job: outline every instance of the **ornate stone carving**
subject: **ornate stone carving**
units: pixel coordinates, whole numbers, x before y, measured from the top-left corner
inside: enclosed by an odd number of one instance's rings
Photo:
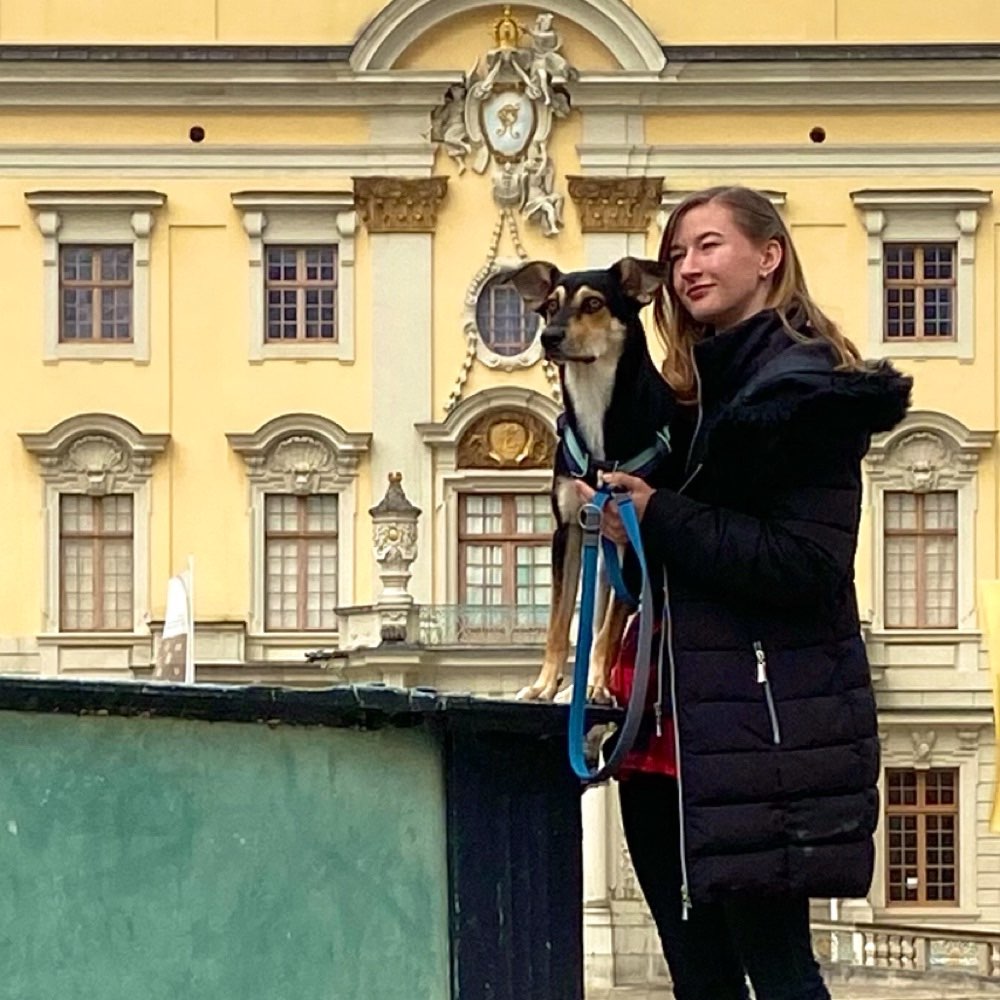
[[[507,5],[493,27],[494,44],[461,81],[448,87],[441,104],[432,110],[427,138],[439,144],[456,164],[460,176],[465,170],[470,157],[472,171],[483,173],[493,164],[493,198],[503,212],[521,211],[525,218],[539,226],[545,236],[555,236],[562,228],[563,195],[555,191],[555,170],[548,151],[548,140],[555,119],[568,116],[571,107],[568,85],[580,76],[561,53],[562,38],[553,25],[553,14],[540,11],[531,26],[518,24]]]
[[[133,491],[151,476],[153,459],[164,452],[169,436],[161,434],[143,434],[129,422],[109,414],[84,414],[64,421],[45,434],[21,434],[25,447],[38,458],[43,478],[62,491],[100,495]]]
[[[270,453],[270,468],[273,473],[287,478],[287,491],[299,495],[306,495],[316,492],[318,483],[324,475],[337,475],[336,458],[331,446],[314,435],[295,435],[280,441]]]
[[[663,177],[610,177],[572,176],[567,178],[569,194],[578,209],[582,232],[619,233],[643,233],[647,230],[652,213],[659,208],[663,182]]]
[[[413,599],[406,589],[410,578],[410,567],[417,555],[417,521],[422,511],[408,500],[401,484],[402,477],[399,472],[389,473],[387,491],[380,502],[369,510],[373,523],[373,546],[381,583],[381,590],[376,603],[380,621],[380,634],[383,642],[403,642],[408,638],[408,624],[413,618]]]
[[[424,232],[433,233],[436,227],[438,210],[447,190],[447,177],[435,176],[427,178],[374,177],[354,177],[355,206],[363,223],[371,233]]]
[[[337,492],[345,488],[356,476],[359,457],[368,450],[371,435],[349,433],[329,419],[309,414],[292,414],[270,420],[253,434],[227,434],[232,448],[245,459],[249,480],[261,489],[302,495]]]
[[[539,418],[525,411],[504,410],[483,415],[472,424],[460,440],[457,452],[457,463],[459,468],[506,468],[510,469],[551,468],[554,459],[555,439],[551,432]]]
[[[981,736],[981,730],[977,727],[969,727],[967,728],[959,728],[956,733],[958,748],[958,752],[965,755],[974,755],[978,752]]]
[[[910,733],[913,750],[914,765],[918,767],[930,767],[932,754],[937,736],[936,731],[932,729],[925,730],[914,730]]]
[[[904,472],[911,490],[918,493],[931,491],[936,488],[942,471],[954,463],[953,450],[942,436],[932,431],[922,431],[918,430],[902,437],[889,453],[888,460],[891,465]]]

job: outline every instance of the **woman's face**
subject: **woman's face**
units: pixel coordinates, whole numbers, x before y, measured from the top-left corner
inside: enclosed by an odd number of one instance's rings
[[[712,326],[721,332],[764,309],[775,271],[781,260],[781,246],[775,239],[759,245],[750,239],[737,227],[727,206],[718,202],[710,202],[688,210],[680,220],[668,249],[673,288],[680,301],[696,322]]]

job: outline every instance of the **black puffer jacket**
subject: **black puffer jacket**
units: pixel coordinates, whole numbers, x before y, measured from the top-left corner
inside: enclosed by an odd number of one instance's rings
[[[873,432],[889,430],[905,415],[912,381],[884,362],[839,372],[825,341],[802,343],[790,337],[774,312],[766,311],[695,347],[702,413],[678,491],[656,490],[642,524],[649,564],[667,569],[673,653],[673,677],[688,887],[694,905],[732,892],[799,893],[822,897],[866,895],[872,875],[879,761],[875,705],[857,611],[853,574],[862,489],[860,464]]]

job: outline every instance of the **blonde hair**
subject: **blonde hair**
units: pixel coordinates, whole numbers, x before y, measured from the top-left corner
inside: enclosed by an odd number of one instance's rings
[[[727,206],[737,228],[752,242],[762,245],[773,239],[782,247],[781,260],[773,274],[765,305],[775,311],[789,334],[800,342],[818,337],[829,341],[838,359],[838,367],[848,369],[858,367],[860,356],[855,346],[823,312],[809,294],[802,268],[787,228],[769,199],[758,191],[736,185],[705,189],[691,194],[678,204],[670,216],[659,247],[658,260],[667,262],[679,223],[691,209],[711,203]],[[682,400],[691,401],[696,395],[692,348],[706,334],[706,325],[696,321],[680,301],[674,288],[672,272],[654,303],[654,320],[657,334],[666,351],[662,369],[664,377]]]

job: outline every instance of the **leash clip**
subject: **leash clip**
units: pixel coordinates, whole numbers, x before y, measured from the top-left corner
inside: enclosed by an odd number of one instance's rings
[[[584,532],[588,534],[595,534],[599,532],[601,519],[601,508],[595,504],[588,502],[579,508],[578,517],[579,523]]]

